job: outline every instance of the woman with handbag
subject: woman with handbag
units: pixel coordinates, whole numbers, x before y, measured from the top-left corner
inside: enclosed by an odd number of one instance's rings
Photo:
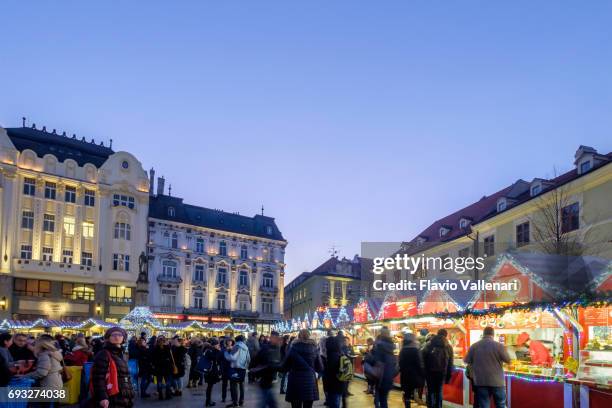
[[[173,358],[166,337],[160,336],[156,339],[156,344],[151,354],[151,356],[153,367],[153,373],[156,377],[158,396],[160,400],[168,399],[166,400],[172,399],[172,387],[174,367],[173,362]],[[165,390],[165,397],[164,394],[164,388]]]
[[[297,339],[291,343],[291,347],[289,347],[281,370],[288,373],[287,388],[285,396],[285,400],[289,402],[293,408],[311,408],[314,401],[319,400],[319,394],[316,375],[323,371],[323,367],[317,346],[314,340],[310,339],[310,332],[306,329],[301,329]]]
[[[183,381],[186,371],[186,360],[187,350],[184,346],[184,340],[178,336],[176,336],[172,339],[171,354],[173,365],[173,379],[172,379],[174,391],[174,396],[182,396]]]
[[[62,373],[64,370],[62,354],[55,345],[55,341],[52,336],[43,333],[36,341],[34,351],[37,358],[36,368],[34,371],[19,377],[26,378],[31,378],[37,380],[39,387],[47,389],[61,390],[63,387]],[[41,404],[38,406],[52,406],[52,403]]]
[[[119,327],[111,327],[105,332],[104,339],[105,341],[103,349],[95,355],[91,371],[91,381],[94,406],[104,408],[129,408],[133,406],[133,400],[135,395],[128,366],[124,356],[123,345],[127,337],[125,330]]]

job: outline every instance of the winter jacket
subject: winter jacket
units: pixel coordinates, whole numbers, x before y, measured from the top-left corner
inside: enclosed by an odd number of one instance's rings
[[[446,338],[446,337],[439,335],[435,335],[425,346],[422,350],[422,355],[424,363],[425,373],[426,378],[435,378],[440,376],[447,383],[449,382],[451,377],[454,366],[453,361],[453,351],[452,347]],[[430,355],[434,352],[436,348],[442,349],[447,355],[447,365],[443,372],[437,372],[431,365],[431,360]]]
[[[246,344],[243,342],[236,342],[234,349],[231,353],[225,351],[225,357],[230,363],[232,368],[247,369],[251,360],[250,357],[249,351]]]
[[[176,378],[180,378],[184,376],[186,370],[185,361],[185,357],[187,353],[187,349],[183,346],[172,346],[171,351],[172,349],[172,355],[174,359],[174,362],[177,368],[178,372],[173,376]]]
[[[159,347],[161,346],[156,346],[151,353],[151,357],[153,368],[153,374],[158,377],[169,377],[173,375],[173,370],[172,359],[170,355],[170,348],[167,346]]]
[[[97,407],[101,401],[107,399],[110,407],[132,407],[135,394],[132,385],[128,366],[124,356],[123,349],[107,342],[102,350],[95,355],[91,373],[91,378],[93,389],[93,400]],[[107,378],[109,372],[110,362],[111,357],[117,368],[117,379],[119,387],[119,393],[109,397],[107,385],[109,385]]]
[[[211,384],[218,383],[221,375],[220,359],[221,351],[213,347],[208,347],[202,356],[208,359],[211,363],[211,368],[206,374],[204,378],[205,382]]]
[[[329,393],[342,393],[346,385],[336,377],[339,372],[341,352],[341,348],[337,337],[327,337],[325,344],[326,352],[327,356],[324,369],[323,382],[325,391]]]
[[[204,352],[202,344],[197,346],[193,345],[189,348],[188,355],[190,356],[191,360],[191,364],[190,371],[191,375],[193,375],[198,372],[197,371],[197,365],[199,360],[202,356]]]
[[[510,358],[506,349],[501,343],[495,341],[492,336],[483,336],[483,338],[471,346],[467,354],[464,359],[465,363],[471,365],[472,380],[476,386],[505,387],[504,373],[502,363],[510,363]]]
[[[66,365],[73,366],[83,366],[87,362],[88,362],[92,354],[87,350],[81,348],[77,346],[74,351],[70,353],[65,356],[65,361]]]
[[[272,387],[272,383],[275,378],[281,363],[280,351],[280,347],[267,343],[262,346],[253,361],[252,367],[257,368],[258,369],[255,375],[259,379],[259,383],[262,388],[268,388]]]
[[[382,377],[377,385],[378,390],[387,391],[391,389],[393,385],[393,380],[398,372],[398,367],[397,358],[394,353],[395,345],[390,337],[381,337],[376,340],[372,350],[371,357],[374,361],[381,362],[384,368],[383,370]]]
[[[12,375],[9,369],[7,363],[6,365],[4,357],[1,353],[0,356],[0,387],[6,387],[8,384],[10,380]]]
[[[28,373],[23,377],[32,378],[38,381],[38,386],[42,388],[60,389],[63,387],[63,383],[61,375],[62,367],[62,356],[61,352],[57,350],[53,351],[49,351],[45,350],[40,352],[37,357],[38,357],[35,371]]]
[[[254,359],[260,349],[260,345],[258,339],[254,336],[250,336],[247,340],[247,346],[251,359]]]
[[[406,392],[411,389],[416,389],[422,387],[424,384],[424,368],[421,353],[415,342],[406,345],[401,349],[399,357],[399,368],[401,376],[401,383],[402,389]]]
[[[311,340],[306,342],[295,340],[287,351],[287,355],[282,365],[282,370],[288,372],[288,380],[285,401],[315,401],[319,400],[319,393],[317,384],[316,373],[323,371],[322,363],[315,342]]]
[[[153,366],[151,356],[151,352],[148,348],[144,347],[139,347],[138,356],[138,376],[145,378],[149,377],[153,372]]]
[[[225,379],[229,379],[230,375],[231,375],[231,362],[226,359],[225,356],[226,351],[224,347],[222,347],[218,356],[218,360],[222,378]]]

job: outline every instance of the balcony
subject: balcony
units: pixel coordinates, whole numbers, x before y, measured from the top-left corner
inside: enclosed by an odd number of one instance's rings
[[[270,293],[277,294],[278,292],[278,287],[273,287],[263,286],[264,285],[260,286],[260,292],[266,293]]]
[[[181,284],[183,281],[181,277],[179,276],[174,276],[158,275],[157,277],[157,281],[158,283],[162,283]]]
[[[182,314],[183,312],[183,307],[175,306],[149,306],[150,310],[154,313],[163,313]]]
[[[238,291],[244,291],[249,292],[250,290],[250,286],[248,285],[239,285],[238,287]]]
[[[242,310],[231,311],[231,317],[236,318],[255,318],[259,317],[259,312],[256,311]]]
[[[51,276],[54,275],[57,277],[69,275],[81,277],[93,277],[97,267],[74,264],[29,259],[28,259],[13,259],[13,267],[15,272],[19,272],[26,273],[30,272],[38,273],[42,272]]]
[[[192,285],[205,286],[207,285],[207,281],[206,280],[202,280],[194,278],[193,277],[191,281]]]
[[[182,313],[198,315],[203,315],[208,314],[210,310],[208,308],[204,308],[188,307],[190,308],[185,308]]]

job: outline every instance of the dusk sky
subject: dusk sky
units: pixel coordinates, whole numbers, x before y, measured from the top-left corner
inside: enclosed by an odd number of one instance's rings
[[[606,153],[612,150],[612,2],[519,1],[505,2],[475,1],[439,2],[394,1],[376,2],[335,1],[109,2],[96,8],[89,2],[9,2],[1,5],[0,64],[0,126],[20,127],[22,115],[35,123],[100,141],[114,139],[113,148],[133,152],[147,170],[152,167],[172,185],[172,193],[189,203],[253,216],[264,204],[265,214],[274,217],[289,244],[286,251],[287,282],[304,270],[312,270],[329,256],[329,248],[335,243],[341,256],[351,257],[359,251],[361,241],[399,241],[411,239],[431,222],[521,178],[545,177],[571,168],[576,147],[584,143]]]

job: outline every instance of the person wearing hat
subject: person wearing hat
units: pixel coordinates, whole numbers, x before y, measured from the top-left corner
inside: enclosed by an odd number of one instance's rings
[[[125,330],[120,327],[111,327],[105,332],[103,349],[95,355],[91,373],[91,377],[93,392],[93,399],[96,407],[109,408],[129,408],[133,406],[134,392],[127,363],[124,359],[123,345],[127,338],[127,334]]]
[[[528,347],[530,357],[532,365],[538,365],[550,367],[552,365],[553,359],[549,349],[541,342],[537,340],[532,340],[527,332],[522,332],[517,339],[517,347]]]

